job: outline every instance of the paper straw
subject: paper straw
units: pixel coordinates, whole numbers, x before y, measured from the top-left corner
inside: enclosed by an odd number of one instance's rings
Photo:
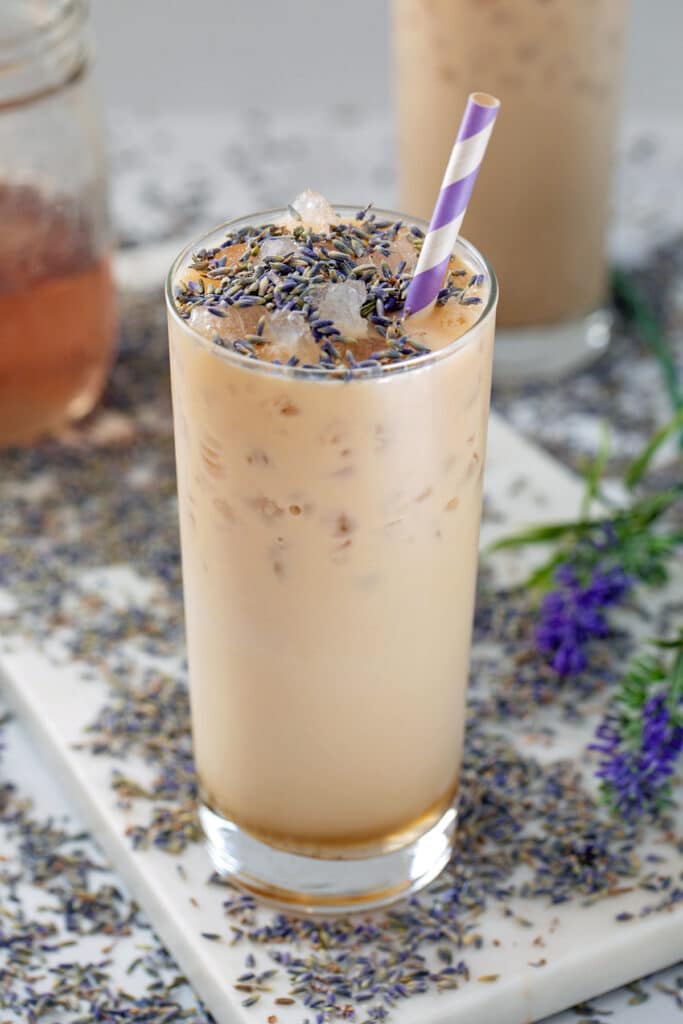
[[[470,94],[450,157],[430,224],[406,298],[406,312],[411,315],[430,312],[441,289],[472,191],[500,106],[499,100],[487,94],[478,92]]]

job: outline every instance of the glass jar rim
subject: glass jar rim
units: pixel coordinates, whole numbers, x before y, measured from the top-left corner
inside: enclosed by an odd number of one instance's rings
[[[494,314],[498,299],[498,283],[494,270],[486,258],[466,239],[459,237],[453,249],[454,254],[461,253],[480,271],[486,274],[490,291],[480,314],[464,333],[443,347],[413,358],[376,369],[337,371],[273,363],[265,360],[247,358],[239,353],[219,346],[191,326],[178,312],[174,297],[174,288],[178,273],[193,251],[206,247],[207,241],[249,224],[257,225],[275,222],[287,215],[287,208],[275,208],[250,214],[221,223],[184,247],[174,259],[166,278],[165,289],[166,306],[170,316],[204,349],[216,357],[252,372],[264,373],[285,379],[312,380],[319,382],[342,382],[346,384],[357,381],[375,381],[394,378],[399,374],[415,372],[448,358],[471,343],[481,325]],[[421,219],[383,208],[373,206],[373,213],[427,229],[428,224]],[[334,210],[344,218],[354,219],[360,205],[330,203]]]
[[[86,36],[90,7],[89,0],[60,0],[29,9],[24,2],[14,9],[19,13],[18,25],[13,28],[8,14],[0,27],[0,110],[32,103],[60,90],[80,75],[88,62],[88,49]]]

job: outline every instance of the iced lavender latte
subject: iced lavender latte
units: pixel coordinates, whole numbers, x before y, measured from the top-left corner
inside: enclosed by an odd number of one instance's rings
[[[505,109],[467,214],[467,233],[491,258],[501,283],[500,331],[496,354],[496,373],[501,381],[553,377],[594,357],[608,341],[610,317],[604,307],[608,291],[606,241],[612,160],[618,116],[628,0],[398,0],[392,5],[401,205],[425,217],[431,212],[448,153],[449,137],[443,126],[455,124],[473,78],[503,98]]]
[[[169,327],[193,732],[204,824],[215,865],[255,892],[306,910],[378,905],[424,885],[450,856],[461,757],[496,305],[496,281],[482,257],[466,242],[457,243],[436,308],[425,320],[404,318],[405,294],[423,238],[422,226],[382,211],[331,208],[322,198],[307,192],[289,208],[226,225],[180,255],[168,280]]]

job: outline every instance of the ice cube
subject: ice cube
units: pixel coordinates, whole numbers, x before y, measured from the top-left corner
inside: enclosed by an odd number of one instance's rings
[[[298,311],[278,310],[267,319],[264,331],[264,336],[268,342],[264,355],[271,360],[278,360],[284,364],[291,356],[296,356],[300,363],[317,363],[320,352],[304,315]]]
[[[206,306],[197,306],[192,311],[189,318],[189,324],[192,328],[211,341],[218,335],[221,339],[228,340],[243,338],[246,334],[254,332],[261,311],[256,307],[237,308],[233,307],[220,307],[220,315],[214,315]]]
[[[338,221],[338,215],[332,207],[322,195],[307,188],[293,202],[291,206],[300,216],[306,225],[319,229],[328,229],[330,224]],[[287,223],[296,223],[296,219],[290,216]]]
[[[281,236],[270,236],[264,239],[260,246],[259,256],[263,259],[269,259],[286,256],[291,253],[296,252],[299,247],[291,236],[287,235]]]
[[[220,328],[223,319],[212,315],[207,308],[203,306],[197,306],[190,312],[189,323],[190,327],[211,341],[216,335],[221,333]]]
[[[316,296],[317,314],[318,318],[332,320],[334,324],[342,333],[358,338],[363,337],[367,334],[368,324],[367,320],[361,316],[360,309],[367,296],[367,290],[365,284],[358,280],[348,280],[343,282],[327,284],[321,287]]]
[[[391,244],[389,256],[385,256],[381,252],[375,251],[370,255],[370,259],[379,270],[383,262],[387,263],[394,274],[402,262],[406,264],[401,273],[412,272],[417,261],[417,252],[412,242],[404,235],[399,235],[397,239]]]
[[[312,338],[308,323],[302,313],[296,311],[282,310],[276,310],[267,321],[265,332],[267,336],[274,344],[284,346],[292,350],[292,355],[299,343]]]

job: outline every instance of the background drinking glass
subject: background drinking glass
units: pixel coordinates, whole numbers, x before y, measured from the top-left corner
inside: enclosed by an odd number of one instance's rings
[[[606,246],[610,177],[616,128],[628,0],[547,0],[490,0],[394,0],[395,82],[398,112],[400,205],[407,210],[426,217],[432,207],[449,147],[449,126],[455,125],[472,81],[501,97],[504,110],[468,211],[467,234],[489,256],[500,281],[501,297],[495,363],[495,381],[553,376],[577,366],[598,354],[608,343],[611,317],[605,307],[608,291]]]
[[[99,397],[113,351],[114,318],[106,210],[105,167],[100,118],[91,80],[85,0],[3,0],[0,44],[0,445],[22,444],[90,412]]]

